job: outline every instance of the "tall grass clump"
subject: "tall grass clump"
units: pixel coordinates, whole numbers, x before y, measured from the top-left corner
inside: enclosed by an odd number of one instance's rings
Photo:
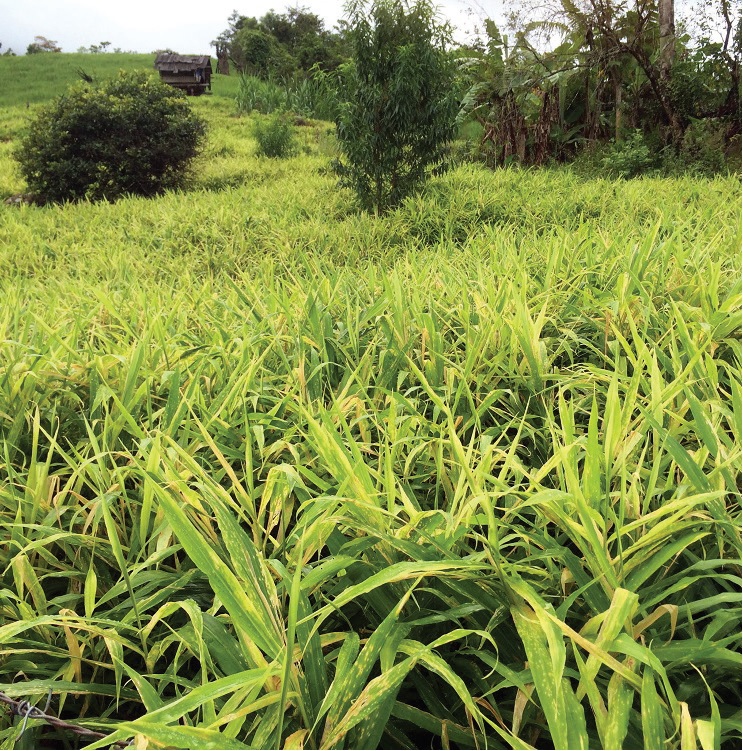
[[[299,78],[293,82],[293,85],[287,86],[287,108],[298,115],[328,121],[334,121],[340,113],[340,93],[343,83],[342,78],[344,74],[343,69],[330,73],[324,71],[318,67],[314,67],[306,77]]]
[[[249,114],[255,111],[264,114],[286,110],[300,116],[331,121],[335,118],[339,110],[338,85],[338,76],[326,73],[319,69],[313,69],[308,75],[280,81],[270,77],[266,79],[244,74],[240,75],[236,102],[238,113]]]
[[[287,162],[257,158],[228,102],[214,96],[195,104],[215,121],[209,162],[194,191],[101,204],[0,207],[0,532],[0,692],[44,707],[51,690],[50,713],[106,735],[92,743],[30,717],[19,741],[23,719],[0,715],[2,745],[31,747],[320,748],[595,748],[738,749],[741,741],[741,337],[740,184],[732,178],[631,181],[580,180],[568,171],[454,169],[380,219],[357,213],[314,152]],[[246,179],[214,187],[214,177],[226,172]]]
[[[285,110],[287,105],[287,94],[285,89],[272,79],[265,80],[258,77],[245,74],[240,74],[236,101],[237,109],[240,114],[249,114],[255,111],[264,114],[270,114],[276,111]]]

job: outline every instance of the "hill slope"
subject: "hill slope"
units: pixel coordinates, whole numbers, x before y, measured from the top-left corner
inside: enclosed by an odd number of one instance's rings
[[[155,56],[151,54],[125,54],[45,53],[30,56],[0,57],[0,72],[3,82],[0,92],[0,107],[22,106],[42,102],[64,92],[65,88],[79,79],[79,69],[96,78],[110,77],[120,70],[153,70]],[[214,75],[213,80],[214,94],[231,96],[237,85],[237,78]]]

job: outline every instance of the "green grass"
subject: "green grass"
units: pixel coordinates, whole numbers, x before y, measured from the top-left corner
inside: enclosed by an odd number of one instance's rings
[[[0,93],[0,107],[22,106],[43,102],[64,92],[67,86],[79,80],[79,69],[96,78],[105,78],[115,75],[119,69],[130,71],[143,69],[154,70],[154,55],[142,54],[91,54],[75,53],[69,54],[43,53],[38,55],[9,57],[3,57],[0,61],[0,69],[3,74],[4,84]]]
[[[499,171],[461,166],[381,220],[358,213],[326,169],[333,142],[325,125],[301,129],[303,152],[287,161],[256,157],[249,118],[235,118],[233,100],[218,95],[193,101],[213,122],[210,144],[189,192],[101,205],[0,207],[0,522],[0,691],[42,703],[51,687],[54,712],[108,734],[140,748],[739,748],[740,738],[741,235],[739,182],[735,179],[582,180],[568,171]],[[32,721],[18,745],[19,720],[0,725],[3,747],[85,742]],[[5,191],[22,192],[18,176],[2,178]],[[10,110],[8,132],[15,139],[19,112]]]
[[[72,53],[44,53],[30,56],[0,57],[0,68],[4,82],[0,95],[0,107],[21,107],[42,102],[63,93],[66,87],[79,80],[79,73],[81,69],[95,78],[105,78],[113,76],[120,70],[132,71],[137,70],[154,71],[155,54],[104,53],[100,54]],[[225,76],[214,74],[212,78],[212,91],[217,96],[235,96],[238,88],[238,76]],[[212,59],[212,67],[216,71],[216,62]]]

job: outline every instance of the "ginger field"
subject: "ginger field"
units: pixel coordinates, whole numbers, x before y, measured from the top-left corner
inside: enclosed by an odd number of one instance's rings
[[[102,734],[84,737],[32,718],[0,714],[2,748],[251,748],[738,749],[741,742],[741,194],[739,177],[586,181],[567,169],[491,171],[461,164],[382,219],[359,213],[328,168],[336,147],[328,122],[298,128],[299,154],[284,161],[258,157],[248,118],[234,116],[233,82],[215,76],[215,94],[192,102],[210,122],[208,145],[188,191],[109,204],[0,205],[0,698],[27,700],[68,722]],[[0,100],[0,200],[25,191],[10,154],[37,97]]]

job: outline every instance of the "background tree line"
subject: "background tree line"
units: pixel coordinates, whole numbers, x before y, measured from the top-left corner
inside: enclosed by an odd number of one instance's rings
[[[328,30],[321,18],[304,7],[294,6],[281,13],[271,10],[259,19],[245,16],[235,10],[228,19],[228,27],[212,43],[222,64],[228,61],[240,72],[261,77],[287,77],[299,74],[305,74],[315,67],[327,72],[336,69],[339,65],[348,60],[349,54],[345,24],[341,21],[335,32]],[[229,72],[223,69],[219,72]]]
[[[495,167],[514,163],[535,165],[576,160],[587,168],[629,177],[655,169],[670,173],[689,169],[710,174],[741,166],[741,0],[627,0],[518,0],[510,5],[504,25],[483,17],[479,35],[462,45],[448,36],[444,51],[457,71],[451,82],[452,94],[459,105],[454,156]],[[237,101],[240,112],[290,110],[298,115],[336,121],[357,75],[351,24],[353,4],[347,6],[347,18],[330,30],[318,15],[299,5],[255,18],[233,11],[226,29],[213,41],[222,74],[234,69],[243,75]],[[26,52],[31,54],[61,50],[55,41],[37,36]],[[109,41],[79,51],[106,52]],[[403,0],[401,5],[413,12],[417,4]]]
[[[678,0],[521,0],[509,5],[508,21],[501,28],[490,18],[483,18],[479,35],[468,44],[449,43],[447,50],[458,65],[455,94],[461,105],[459,122],[466,141],[457,148],[460,157],[483,161],[493,167],[515,162],[531,165],[580,159],[628,176],[656,167],[675,169],[690,165],[709,173],[722,170],[739,156],[741,127],[741,41],[740,0],[701,0],[684,6],[684,18],[677,18]],[[332,78],[340,89],[348,75],[354,75],[348,23],[342,22],[330,32],[318,16],[297,5],[281,13],[270,11],[258,20],[233,11],[227,29],[213,42],[220,57],[240,72],[266,80],[299,80],[330,71],[347,72]]]

